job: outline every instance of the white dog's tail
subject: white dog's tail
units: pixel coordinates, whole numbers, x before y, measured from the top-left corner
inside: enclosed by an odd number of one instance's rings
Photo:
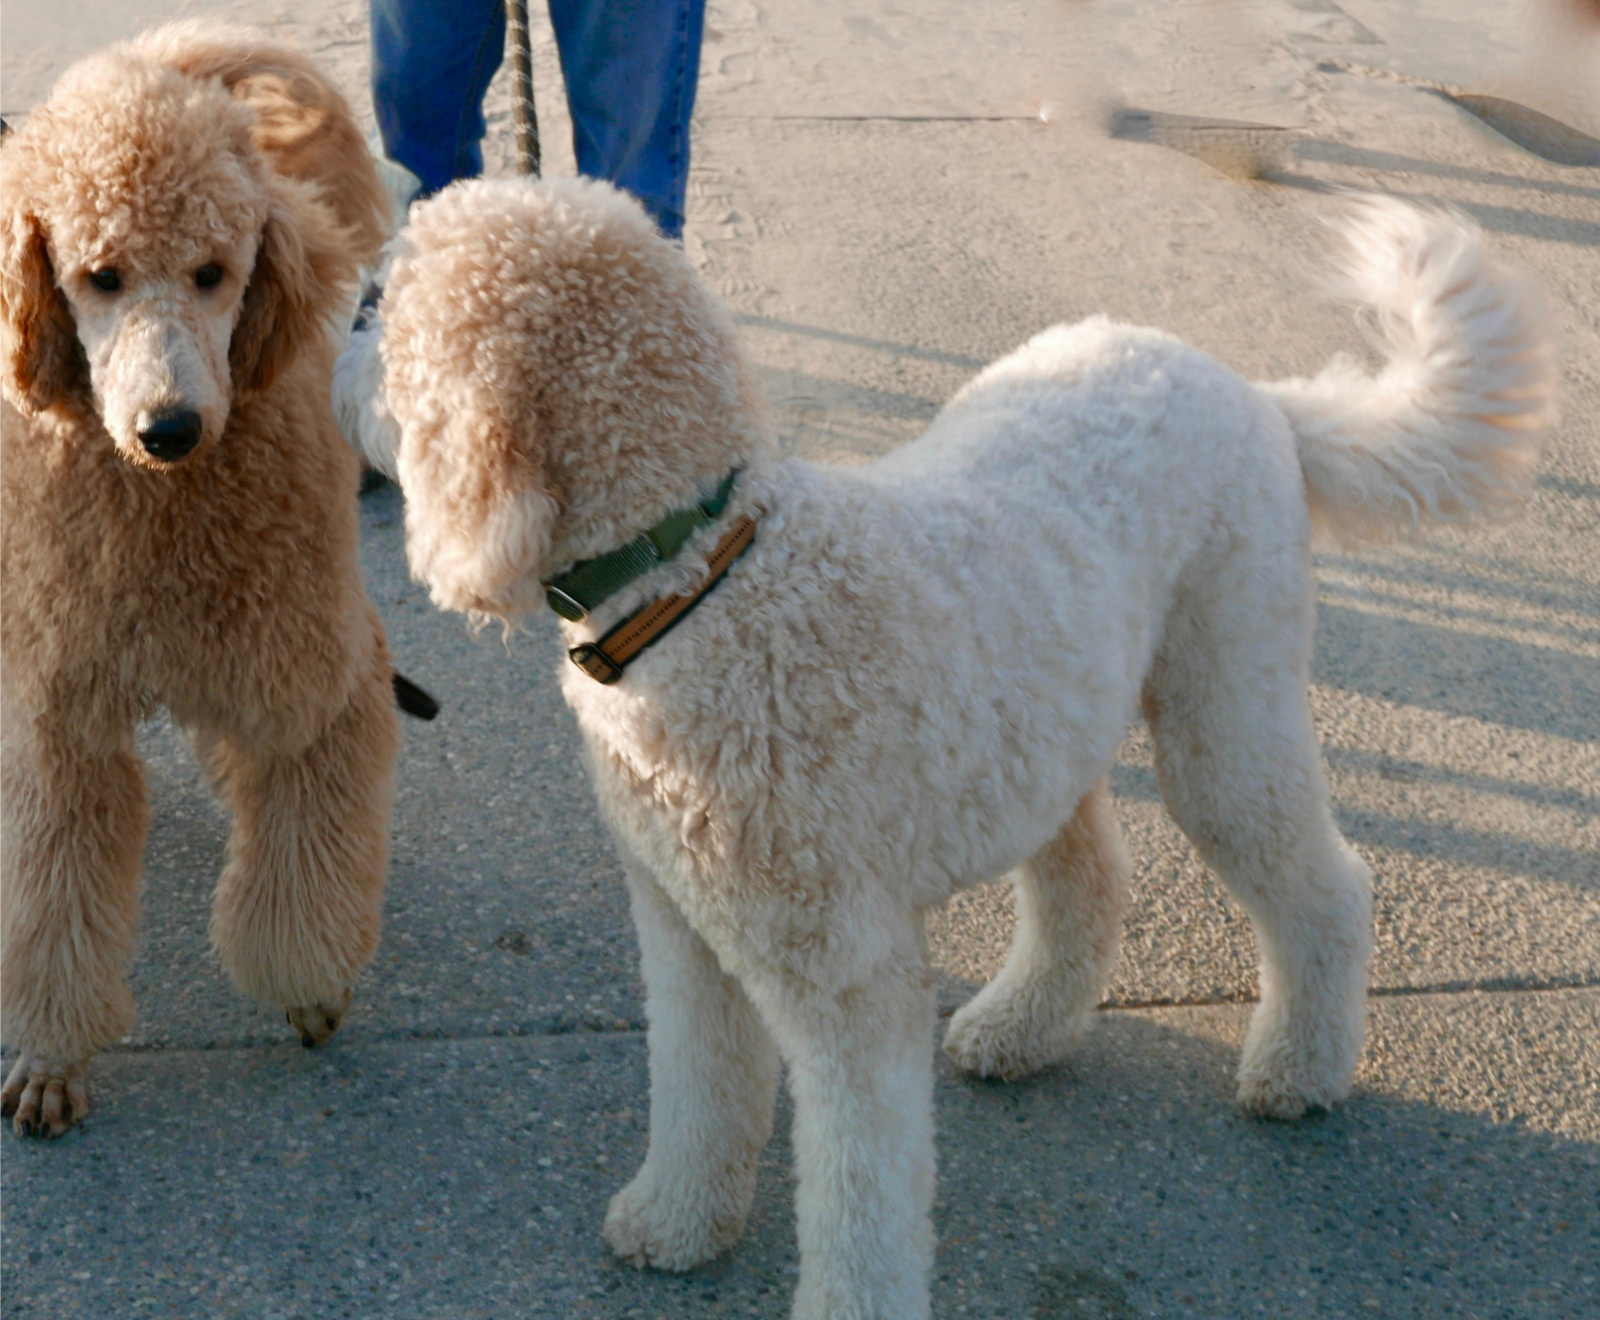
[[[1388,360],[1376,377],[1341,357],[1315,377],[1263,384],[1285,411],[1296,437],[1314,528],[1338,543],[1391,539],[1430,521],[1457,521],[1515,506],[1553,416],[1553,357],[1537,292],[1527,282],[1490,262],[1476,225],[1452,213],[1419,210],[1391,199],[1361,200],[1347,230],[1350,246],[1342,291],[1372,310]]]

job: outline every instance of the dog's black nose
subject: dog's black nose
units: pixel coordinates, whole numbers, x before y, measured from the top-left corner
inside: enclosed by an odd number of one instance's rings
[[[153,418],[150,425],[139,432],[140,443],[150,455],[162,461],[173,462],[185,457],[199,442],[202,431],[202,420],[197,412],[185,410],[160,414]]]

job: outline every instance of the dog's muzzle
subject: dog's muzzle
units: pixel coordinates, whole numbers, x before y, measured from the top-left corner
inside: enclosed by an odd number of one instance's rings
[[[157,414],[147,427],[138,432],[140,442],[147,453],[162,462],[176,462],[191,452],[199,442],[202,434],[202,420],[198,412],[187,410]]]

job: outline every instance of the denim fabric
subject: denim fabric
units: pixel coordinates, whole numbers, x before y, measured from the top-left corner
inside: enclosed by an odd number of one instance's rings
[[[689,127],[696,89],[705,0],[549,0],[572,117],[576,160],[581,173],[612,181],[636,194],[670,238],[681,235],[689,156]],[[482,171],[483,96],[504,54],[504,0],[371,0],[373,101],[386,155],[417,174],[425,194]]]

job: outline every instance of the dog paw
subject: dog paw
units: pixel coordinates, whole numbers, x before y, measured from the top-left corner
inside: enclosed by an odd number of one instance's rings
[[[646,1166],[629,1185],[612,1198],[602,1232],[617,1256],[637,1267],[683,1272],[709,1261],[730,1247],[743,1232],[746,1207],[742,1203],[734,1213],[719,1207],[711,1189],[700,1187],[698,1197],[690,1179],[659,1178]]]
[[[1027,995],[996,993],[998,981],[987,987],[953,1015],[942,1047],[957,1067],[975,1077],[1017,1081],[1063,1061],[1077,1047],[1091,1022],[1088,1012],[1063,1010],[1053,1003],[1037,1003]]]
[[[1237,1102],[1243,1112],[1250,1116],[1283,1121],[1299,1120],[1311,1107],[1318,1107],[1304,1095],[1293,1088],[1271,1079],[1254,1079],[1249,1081],[1241,1080],[1237,1094]]]
[[[1327,1012],[1317,1018],[1306,1015],[1290,1020],[1272,1004],[1263,1004],[1255,1010],[1239,1062],[1237,1102],[1245,1114],[1277,1120],[1295,1120],[1316,1109],[1330,1110],[1348,1096],[1361,1049],[1364,1015],[1359,1009],[1346,1014]]]
[[[39,1135],[47,1138],[59,1136],[84,1119],[89,1111],[86,1089],[87,1059],[63,1066],[53,1066],[25,1051],[17,1059],[0,1093],[0,1112],[13,1116],[13,1128],[21,1136]]]
[[[311,1048],[327,1040],[338,1029],[344,1013],[348,1010],[353,992],[347,987],[337,1001],[330,1003],[321,1003],[305,1006],[290,1006],[285,1008],[286,1021],[298,1032],[301,1044],[306,1048]]]
[[[1237,1102],[1246,1115],[1289,1122],[1299,1119],[1311,1110],[1331,1110],[1349,1094],[1349,1083],[1343,1074],[1322,1079],[1278,1071],[1264,1071],[1246,1064],[1239,1070]]]

